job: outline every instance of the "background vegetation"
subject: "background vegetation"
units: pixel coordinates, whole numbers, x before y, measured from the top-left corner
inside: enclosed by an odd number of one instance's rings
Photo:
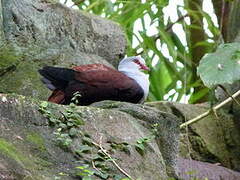
[[[151,68],[150,77],[151,84],[150,89],[149,101],[162,100],[187,102],[192,103],[203,102],[208,100],[209,89],[205,87],[197,74],[197,68],[201,59],[206,53],[213,52],[220,43],[230,41],[234,36],[229,36],[228,30],[230,29],[228,21],[232,16],[232,8],[237,4],[239,7],[239,1],[221,0],[170,0],[78,0],[72,0],[73,6],[85,11],[110,19],[120,24],[125,32],[128,42],[127,56],[140,55],[145,58],[148,64]],[[210,13],[205,11],[204,6],[213,11]],[[63,3],[69,3],[70,0],[62,0]]]

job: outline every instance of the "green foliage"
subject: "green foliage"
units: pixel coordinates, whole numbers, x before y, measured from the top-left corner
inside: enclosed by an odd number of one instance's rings
[[[112,168],[108,163],[116,160],[106,155],[105,150],[102,149],[100,144],[95,143],[89,134],[83,132],[80,128],[85,123],[82,119],[82,114],[77,111],[77,106],[73,103],[65,108],[60,112],[61,116],[56,116],[56,114],[52,112],[53,110],[48,102],[44,101],[39,106],[39,111],[49,120],[49,124],[57,130],[54,133],[58,145],[65,150],[74,153],[75,157],[79,157],[80,160],[84,159],[84,161],[79,161],[80,165],[76,167],[76,171],[75,175],[80,177],[85,180],[91,180],[93,175],[101,178],[102,179],[107,179],[112,178],[115,180],[119,180],[126,176],[123,175],[115,174]],[[117,150],[127,152],[128,150],[127,148],[128,144],[123,142],[124,143],[111,143],[111,147],[110,151]],[[76,147],[72,148],[73,141],[75,137],[81,138],[81,143]],[[55,179],[62,179],[58,176],[56,176]],[[75,95],[78,96],[78,94]]]
[[[3,138],[0,138],[0,153],[1,153],[10,158],[14,160],[18,163],[21,164],[23,163],[28,164],[32,166],[33,164],[31,160],[24,156],[24,154],[15,147],[14,144],[11,143],[7,141]]]
[[[49,123],[53,126],[58,128],[57,129],[54,133],[56,137],[56,139],[58,143],[61,147],[66,148],[70,146],[72,142],[72,137],[75,137],[79,132],[77,129],[78,126],[84,125],[84,121],[82,120],[81,113],[77,112],[75,108],[77,107],[73,104],[67,107],[66,110],[66,111],[61,112],[62,116],[63,117],[57,117],[49,110],[48,106],[48,102],[45,101],[41,103],[39,107],[39,111],[47,118],[49,119]]]
[[[81,166],[78,166],[75,168],[79,170],[76,175],[79,176],[81,176],[83,180],[92,180],[92,178],[90,178],[93,174],[94,176],[94,171],[93,171],[89,169],[89,165],[87,164],[85,164]]]
[[[45,143],[44,142],[44,138],[42,137],[37,133],[33,132],[29,132],[26,137],[26,140],[32,143],[36,146],[39,151],[44,152],[46,151]]]
[[[11,46],[7,45],[3,45],[5,46],[0,46],[0,76],[10,70],[16,68],[16,67],[20,61],[21,61],[22,57],[18,55],[16,55],[16,53]]]
[[[219,84],[231,84],[236,81],[240,79],[240,43],[230,43],[228,44],[224,44],[220,46],[219,47],[216,52],[207,55],[203,57],[198,68],[198,72],[205,85],[208,87],[213,87]]]
[[[122,151],[128,154],[130,154],[129,147],[130,145],[128,143],[124,142],[119,143],[115,142],[111,142],[111,146],[113,150],[117,150]]]
[[[156,135],[157,135],[159,123],[158,125],[157,123],[152,125],[151,134],[149,136],[143,137],[138,139],[134,145],[137,152],[143,156],[145,152],[147,146],[149,142],[150,142],[155,139]]]
[[[155,138],[154,136],[148,136],[150,137],[145,137],[138,139],[135,145],[135,149],[140,153],[138,154],[144,155],[145,149],[147,145],[147,143],[151,141],[151,140]]]
[[[127,56],[140,55],[146,59],[148,65],[151,69],[150,76],[150,91],[148,99],[150,101],[160,100],[179,101],[187,95],[191,95],[191,102],[194,103],[201,100],[209,91],[204,87],[196,73],[198,62],[203,54],[214,50],[220,34],[219,28],[214,24],[210,15],[202,10],[201,2],[195,3],[189,0],[186,0],[183,6],[177,5],[175,11],[177,12],[178,20],[171,20],[168,14],[164,13],[164,8],[166,8],[171,1],[165,0],[149,0],[144,3],[138,0],[118,0],[114,1],[108,0],[87,0],[83,1],[77,0],[72,1],[82,10],[110,19],[120,24],[126,34],[128,45]],[[197,8],[193,9],[188,5],[190,1]],[[154,28],[155,34],[149,32],[150,27]],[[197,36],[192,33],[195,29],[199,30]],[[206,28],[203,27],[202,23],[195,23],[204,21],[205,19]],[[199,35],[204,38],[202,40],[198,40]],[[182,29],[182,34],[175,28]],[[138,31],[133,29],[138,26]]]

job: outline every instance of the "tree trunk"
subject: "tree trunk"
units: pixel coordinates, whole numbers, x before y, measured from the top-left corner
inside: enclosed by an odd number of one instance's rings
[[[199,78],[197,74],[197,67],[199,64],[199,62],[203,56],[206,52],[206,50],[204,46],[196,46],[196,44],[206,40],[203,25],[203,17],[201,13],[200,11],[199,13],[199,8],[202,9],[202,0],[194,0],[196,1],[190,0],[185,0],[185,5],[188,10],[188,14],[189,14],[192,27],[191,29],[190,27],[190,37],[189,41],[190,53],[192,56],[192,68],[193,74],[192,79],[192,83],[196,82]],[[194,102],[192,103],[196,103],[205,102],[209,99],[207,93],[206,95]],[[194,88],[194,91],[193,96],[205,87],[203,85],[198,87]]]
[[[220,25],[222,35],[225,42],[231,42],[236,41],[240,42],[240,0],[228,1],[213,0],[212,2],[213,2],[215,12],[218,18],[218,22]]]

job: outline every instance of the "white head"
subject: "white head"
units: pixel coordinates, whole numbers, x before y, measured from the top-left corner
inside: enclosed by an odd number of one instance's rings
[[[142,100],[140,101],[142,102],[147,98],[149,90],[149,75],[146,74],[142,71],[145,70],[149,71],[148,70],[150,69],[146,66],[145,61],[143,58],[136,56],[131,56],[133,57],[124,58],[124,59],[120,61],[118,68],[119,71],[123,73],[129,77],[133,79],[140,85],[144,92],[144,96]]]

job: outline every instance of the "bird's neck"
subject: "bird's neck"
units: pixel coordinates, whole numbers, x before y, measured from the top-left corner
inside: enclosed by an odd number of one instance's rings
[[[122,70],[119,71],[123,73],[124,73],[124,74],[133,79],[134,79],[143,90],[144,92],[144,96],[142,100],[140,101],[144,101],[147,97],[149,90],[149,82],[148,75],[138,70],[134,70],[134,69],[131,71],[122,69]]]

